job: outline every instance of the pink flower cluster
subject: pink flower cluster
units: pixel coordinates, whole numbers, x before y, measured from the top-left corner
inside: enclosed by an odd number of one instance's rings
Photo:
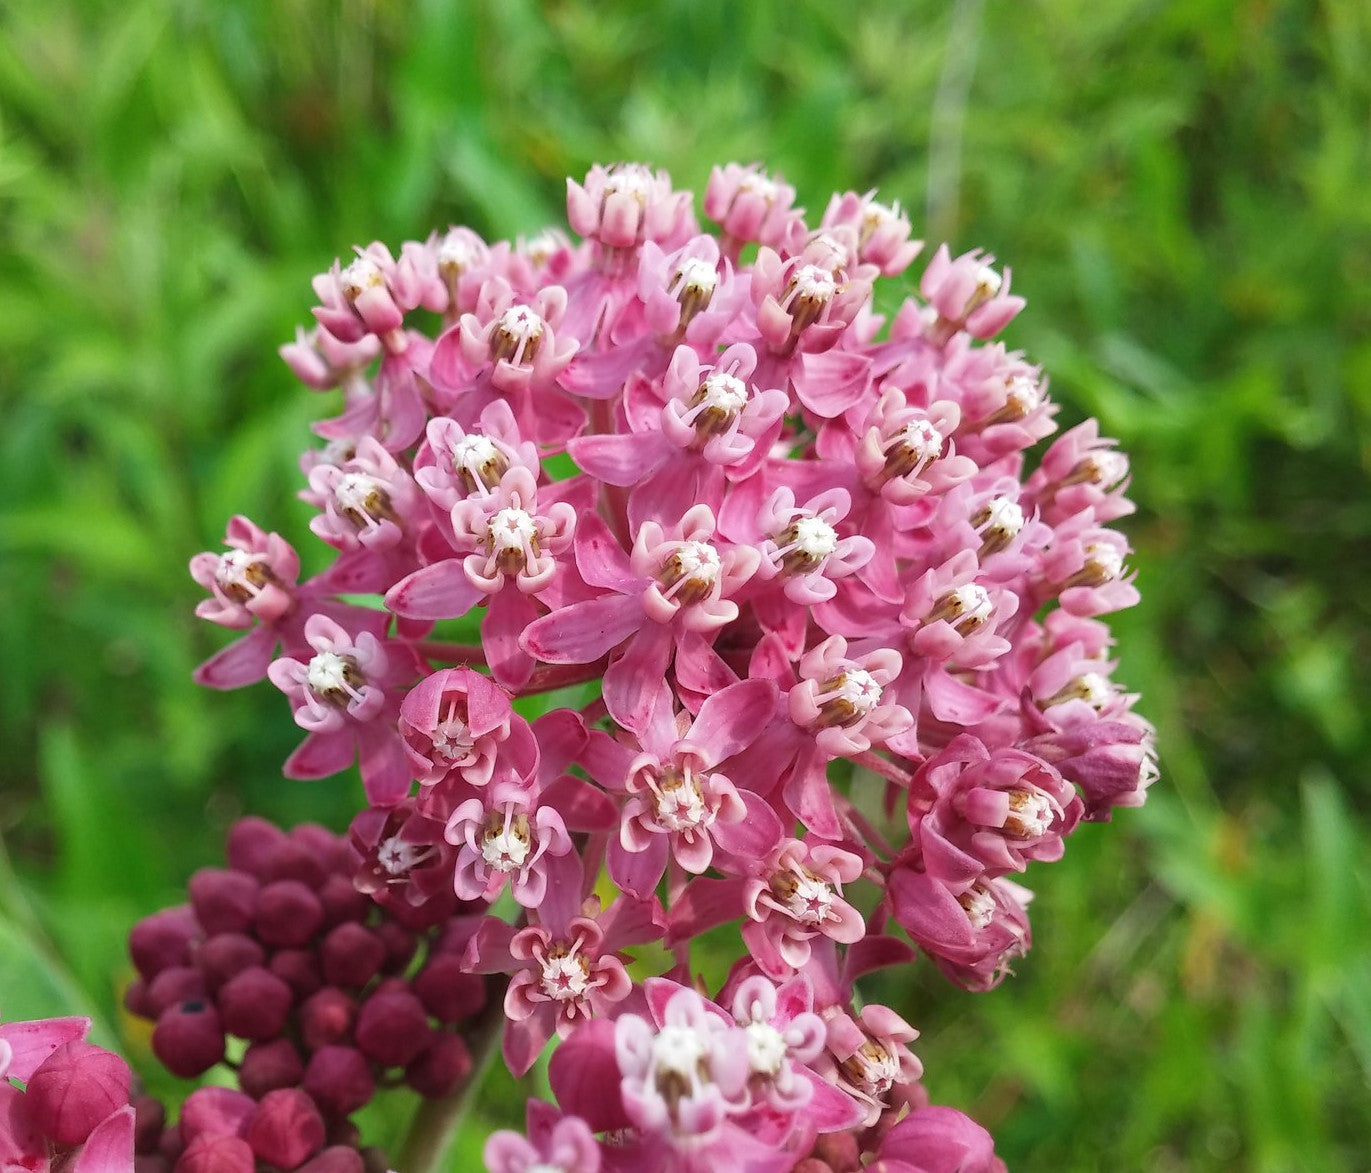
[[[530,1136],[494,1138],[486,1158],[495,1171],[694,1170],[730,1160],[749,1170],[995,1169],[984,1134],[958,1113],[927,1107],[911,1027],[886,1007],[854,1001],[857,977],[923,953],[966,988],[993,987],[1029,946],[1028,891],[1014,880],[1031,862],[1056,860],[1079,824],[1140,803],[1155,774],[1151,729],[1114,681],[1106,614],[1136,602],[1126,539],[1110,524],[1127,513],[1128,460],[1088,420],[1029,457],[1055,430],[1043,371],[994,338],[1024,306],[991,256],[938,250],[889,322],[873,309],[875,282],[901,279],[922,248],[900,208],[846,192],[811,225],[789,187],[753,166],[715,169],[704,198],[711,234],[664,173],[620,163],[568,184],[568,218],[580,244],[555,231],[510,246],[458,227],[393,251],[374,243],[315,280],[317,324],[281,352],[309,388],[343,390],[343,413],[315,426],[328,445],[303,457],[314,534],[337,551],[330,568],[303,583],[291,544],[239,517],[230,521],[226,553],[197,555],[191,573],[210,593],[199,614],[247,633],[200,668],[202,683],[230,688],[266,677],[286,695],[305,739],[284,766],[289,777],[321,778],[358,763],[369,805],[353,825],[359,888],[397,916],[486,910],[464,936],[459,975],[504,975],[504,1060],[522,1074],[556,1035],[552,1080],[561,1108],[530,1107]],[[692,968],[692,941],[729,922],[738,926],[739,960],[725,980],[707,988]],[[655,976],[625,950],[653,942],[673,952]],[[445,642],[454,620],[480,643]]]

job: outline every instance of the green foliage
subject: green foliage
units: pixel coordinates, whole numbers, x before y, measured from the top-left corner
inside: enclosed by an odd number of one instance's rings
[[[191,870],[218,859],[224,826],[244,810],[341,827],[361,792],[356,782],[284,783],[278,769],[298,734],[274,689],[206,696],[188,674],[223,639],[194,622],[186,559],[216,545],[232,512],[295,536],[306,534],[295,460],[323,403],[297,390],[273,351],[308,314],[308,277],[356,242],[398,240],[456,221],[496,236],[531,232],[559,216],[562,180],[597,160],[647,158],[698,190],[712,161],[757,159],[788,176],[814,211],[836,185],[902,198],[930,239],[993,248],[1030,302],[1009,337],[1049,370],[1065,423],[1095,413],[1133,456],[1142,608],[1118,618],[1123,673],[1159,727],[1164,777],[1147,808],[1078,834],[1063,864],[1030,872],[1038,945],[1013,982],[980,999],[950,991],[922,966],[909,988],[881,987],[925,1032],[919,1047],[934,1098],[968,1107],[995,1130],[1012,1169],[1349,1169],[1371,1149],[1371,921],[1368,917],[1368,734],[1371,411],[1371,10],[1357,0],[898,2],[847,9],[813,0],[717,5],[549,0],[539,3],[90,0],[77,6],[9,0],[0,50],[0,658],[0,826],[16,860],[0,910],[0,1000],[7,1015],[56,1010],[77,984],[138,1060],[146,1042],[116,1016],[123,926],[176,897]],[[497,1079],[483,1112],[509,1123],[519,1092]],[[454,1168],[475,1162],[477,1121]]]

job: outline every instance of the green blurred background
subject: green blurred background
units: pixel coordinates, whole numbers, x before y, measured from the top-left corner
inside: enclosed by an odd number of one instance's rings
[[[190,668],[223,641],[193,620],[188,556],[217,546],[233,511],[291,535],[320,564],[295,492],[308,421],[333,406],[296,388],[275,352],[312,305],[308,279],[355,243],[416,237],[455,221],[497,238],[561,221],[563,180],[598,160],[647,159],[698,192],[713,162],[757,160],[791,180],[816,214],[836,187],[901,199],[926,239],[994,250],[1030,303],[1007,337],[1049,370],[1065,424],[1094,413],[1132,456],[1142,607],[1116,618],[1125,680],[1159,727],[1163,776],[1145,809],[1078,833],[1063,864],[1030,870],[1037,945],[1012,982],[979,998],[950,990],[923,969],[901,990],[934,1098],[966,1108],[992,1129],[1013,1171],[1371,1169],[1371,921],[1368,915],[1371,657],[1371,9],[1363,0],[1036,0],[835,4],[814,0],[738,4],[348,0],[3,0],[0,25],[0,821],[13,875],[0,875],[0,999],[7,1019],[84,1004],[135,1061],[146,1060],[146,1035],[117,1012],[128,923],[176,897],[191,870],[219,858],[224,825],[244,810],[343,827],[359,793],[354,782],[286,783],[278,769],[298,734],[274,688],[211,695],[190,684]],[[514,1091],[498,1078],[469,1134],[516,1115]]]

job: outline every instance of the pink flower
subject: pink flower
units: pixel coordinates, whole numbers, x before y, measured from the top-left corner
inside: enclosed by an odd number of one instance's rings
[[[410,655],[397,644],[386,645],[368,630],[354,635],[323,614],[312,615],[305,623],[305,636],[315,654],[307,661],[285,658],[274,661],[268,669],[269,679],[293,701],[295,722],[309,734],[284,766],[287,777],[321,778],[344,769],[359,754],[362,777],[370,800],[388,806],[406,795],[411,777],[394,723],[400,706],[394,688],[412,679],[416,667]]]
[[[703,203],[706,215],[722,227],[729,252],[735,256],[742,243],[755,242],[777,250],[787,247],[804,233],[803,212],[793,208],[795,189],[778,178],[772,179],[756,165],[746,167],[731,164],[711,169]]]
[[[596,240],[607,250],[632,250],[649,240],[665,247],[676,247],[696,230],[691,210],[691,195],[685,192],[673,192],[668,174],[637,163],[620,163],[607,167],[593,166],[583,185],[567,179],[567,202],[568,220],[573,231],[584,237]]]
[[[548,1106],[530,1099],[528,1107],[528,1139],[508,1130],[493,1133],[484,1147],[483,1160],[490,1173],[599,1173],[601,1166],[600,1148],[586,1122],[574,1116],[560,1116]]]
[[[830,845],[787,839],[751,867],[743,889],[744,911],[749,919],[742,929],[743,937],[754,959],[768,976],[783,977],[805,965],[810,955],[810,941],[819,935],[850,945],[866,933],[861,914],[842,898],[842,885],[859,878],[864,867],[859,856]]]
[[[945,244],[939,247],[921,279],[920,291],[938,317],[929,329],[928,336],[935,344],[942,345],[957,331],[962,330],[978,338],[987,339],[998,333],[1024,307],[1024,299],[1009,294],[1011,272],[1007,267],[1002,275],[993,268],[994,258],[977,250],[962,255],[953,261]]]
[[[849,227],[857,234],[857,256],[862,263],[875,265],[885,277],[894,276],[907,269],[923,247],[923,241],[909,241],[911,229],[909,219],[897,202],[889,206],[877,203],[874,190],[863,195],[849,192],[832,197],[821,221],[821,229],[834,229],[841,225]]]

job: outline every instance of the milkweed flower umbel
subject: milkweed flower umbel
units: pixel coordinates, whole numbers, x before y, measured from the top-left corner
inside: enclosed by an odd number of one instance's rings
[[[984,1131],[960,1113],[928,1106],[914,1024],[856,992],[863,975],[923,955],[967,990],[995,986],[1031,945],[1027,877],[1063,855],[1081,824],[1141,803],[1156,775],[1152,731],[1115,675],[1107,615],[1138,600],[1127,539],[1113,525],[1128,514],[1129,462],[1092,419],[1034,451],[1055,429],[1046,373],[998,337],[1026,304],[995,257],[937,246],[920,275],[906,276],[923,249],[906,212],[871,193],[837,193],[812,224],[781,177],[734,163],[711,172],[701,209],[659,169],[619,162],[566,184],[569,228],[493,244],[458,226],[393,249],[374,242],[315,279],[314,323],[281,353],[311,391],[341,390],[341,414],[316,426],[328,444],[303,456],[313,533],[336,553],[331,567],[302,583],[294,547],[241,517],[229,522],[226,552],[193,559],[203,618],[246,634],[199,669],[202,683],[233,688],[268,676],[307,735],[284,772],[319,779],[358,763],[367,798],[344,849],[313,832],[235,831],[228,870],[195,878],[191,913],[159,913],[134,932],[136,1010],[158,1021],[153,1047],[185,1075],[223,1061],[227,1036],[248,1040],[240,1100],[214,1100],[218,1123],[167,1142],[186,1170],[257,1163],[351,1173],[357,1147],[338,1130],[389,1071],[429,1095],[467,1078],[466,1025],[484,1004],[511,1070],[522,1075],[550,1044],[553,1104],[529,1103],[527,1136],[498,1133],[484,1151],[495,1173],[712,1170],[1001,1169]],[[715,989],[694,978],[693,942],[731,925],[736,964]],[[904,292],[888,323],[872,306],[880,281]]]

